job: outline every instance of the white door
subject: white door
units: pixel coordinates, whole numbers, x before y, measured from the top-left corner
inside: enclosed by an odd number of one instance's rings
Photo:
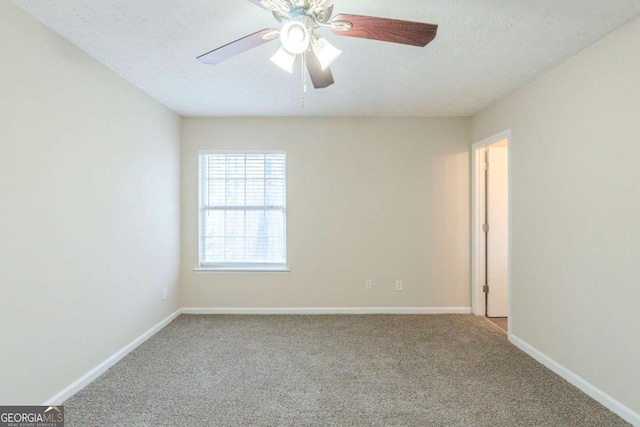
[[[489,146],[488,151],[487,196],[487,221],[488,225],[487,242],[487,283],[489,287],[487,302],[487,311],[488,317],[508,317],[508,311],[508,171],[508,147],[495,147]]]

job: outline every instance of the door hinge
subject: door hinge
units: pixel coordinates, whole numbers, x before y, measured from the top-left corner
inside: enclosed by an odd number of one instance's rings
[[[483,232],[488,233],[489,231],[489,224],[485,223],[484,225],[483,223]]]
[[[488,162],[484,162],[484,169],[486,172],[489,168],[489,162],[487,161]]]
[[[488,285],[484,285],[483,288],[483,292],[487,294],[489,293],[489,287]]]

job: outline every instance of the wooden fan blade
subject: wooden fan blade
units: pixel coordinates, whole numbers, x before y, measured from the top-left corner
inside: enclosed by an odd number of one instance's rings
[[[334,84],[334,80],[331,71],[328,67],[324,70],[323,70],[317,57],[313,51],[308,50],[304,53],[306,65],[313,84],[314,88],[318,89],[325,88]]]
[[[218,64],[239,54],[256,47],[269,42],[277,38],[280,30],[272,29],[264,29],[262,30],[218,48],[202,55],[197,58],[200,62],[207,64]]]
[[[424,47],[436,37],[438,25],[415,22],[390,19],[357,15],[339,14],[332,19],[332,21],[346,21],[352,23],[352,28],[347,31],[340,31],[332,29],[332,32],[337,35],[369,39],[391,42],[415,46]]]

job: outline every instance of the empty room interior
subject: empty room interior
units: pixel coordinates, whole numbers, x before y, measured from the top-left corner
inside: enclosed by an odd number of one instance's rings
[[[0,427],[32,410],[59,416],[57,426],[640,426],[640,46],[640,4],[638,0],[586,1],[431,1],[359,2],[351,0],[93,1],[3,0],[0,13]]]

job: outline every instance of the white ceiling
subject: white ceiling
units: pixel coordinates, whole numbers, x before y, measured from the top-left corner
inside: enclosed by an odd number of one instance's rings
[[[327,38],[344,52],[332,67],[336,84],[326,89],[314,90],[310,83],[303,110],[301,106],[302,88],[300,68],[291,76],[271,63],[268,58],[278,49],[277,41],[247,52],[217,66],[202,65],[196,57],[217,47],[264,28],[277,26],[271,14],[246,0],[11,0],[18,6],[174,111],[185,116],[468,116],[495,100],[501,98],[640,14],[640,0],[413,0],[373,1],[336,0],[334,12],[377,16],[439,24],[437,39],[425,48],[335,36],[329,32]]]

